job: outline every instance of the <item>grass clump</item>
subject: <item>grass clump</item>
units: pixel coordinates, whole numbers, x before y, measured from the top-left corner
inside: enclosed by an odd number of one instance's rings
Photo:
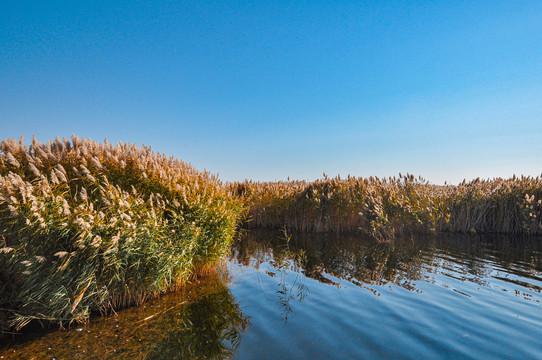
[[[23,140],[6,139],[0,143],[0,331],[18,330],[33,320],[58,322],[85,321],[91,312],[106,312],[126,305],[142,303],[145,299],[181,285],[198,268],[213,262],[229,250],[243,205],[223,189],[221,182],[208,172],[201,172],[180,160],[153,152],[150,147],[119,143],[115,145],[72,136],[71,141],[58,139],[42,144],[33,139],[31,146],[24,145]]]
[[[396,177],[385,178],[369,177],[325,178],[310,182],[303,181],[259,182],[245,181],[230,184],[230,191],[241,199],[249,209],[247,227],[286,227],[296,231],[327,232],[352,232],[361,231],[378,239],[388,239],[398,234],[411,233],[456,232],[503,233],[516,234],[542,234],[542,177],[524,177],[520,178],[464,181],[458,185],[434,185],[412,175],[400,175]]]

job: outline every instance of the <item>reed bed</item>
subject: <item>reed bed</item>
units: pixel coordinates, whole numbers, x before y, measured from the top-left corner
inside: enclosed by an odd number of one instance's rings
[[[150,147],[119,143],[100,143],[73,135],[71,140],[58,138],[43,144],[34,139],[29,146],[23,140],[5,139],[0,144],[0,333],[19,330],[32,321],[62,323],[86,320],[91,313],[111,311],[129,305],[142,303],[145,299],[178,287],[228,252],[241,217],[245,215],[246,227],[285,227],[294,231],[325,232],[363,232],[379,240],[385,240],[404,233],[459,232],[542,234],[542,178],[538,177],[465,181],[458,185],[437,186],[408,174],[390,178],[328,177],[314,181],[260,182],[248,181],[224,184],[207,172],[200,172],[183,161],[153,152]]]
[[[34,139],[29,147],[21,140],[7,139],[0,142],[0,332],[17,331],[33,320],[44,322],[60,322],[85,321],[92,312],[107,312],[128,305],[142,303],[145,299],[180,286],[195,270],[215,261],[229,251],[242,208],[241,202],[233,197],[216,177],[206,172],[200,172],[183,161],[153,152],[150,147],[119,143],[115,145],[72,136],[71,141],[64,138],[42,144]]]
[[[328,232],[351,232],[360,231],[379,239],[388,239],[397,234],[412,233],[455,232],[507,233],[514,234],[541,234],[542,198],[542,177],[517,177],[502,179],[464,181],[458,185],[433,185],[419,177],[399,174],[399,177],[381,178],[341,177],[319,179],[313,182],[299,181],[262,182],[245,181],[228,184],[231,193],[240,198],[248,209],[248,217],[245,225],[249,228],[262,227],[286,227],[295,231]]]

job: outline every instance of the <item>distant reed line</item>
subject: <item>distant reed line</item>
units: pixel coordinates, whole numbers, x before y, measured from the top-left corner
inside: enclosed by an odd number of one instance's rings
[[[542,234],[542,179],[538,177],[517,177],[502,179],[464,181],[458,185],[433,185],[420,178],[400,173],[398,177],[383,178],[371,177],[324,178],[312,182],[296,181],[263,182],[243,181],[229,184],[230,191],[242,200],[249,211],[245,227],[287,227],[296,231],[325,232],[363,232],[379,239],[387,239],[401,233],[466,232],[522,234]]]

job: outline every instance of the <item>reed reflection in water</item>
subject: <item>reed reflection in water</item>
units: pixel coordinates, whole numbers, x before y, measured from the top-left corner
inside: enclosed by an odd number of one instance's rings
[[[366,237],[322,234],[292,234],[287,243],[281,231],[249,231],[235,246],[229,266],[233,281],[230,288],[251,320],[252,326],[244,337],[238,353],[239,359],[343,359],[347,358],[372,359],[388,358],[399,359],[441,358],[460,359],[512,358],[542,359],[540,343],[542,324],[542,243],[540,238],[518,238],[502,236],[450,235],[418,236],[399,238],[389,242],[379,242]],[[303,283],[303,296],[297,297],[296,285]],[[289,297],[282,296],[280,289],[290,289]],[[269,354],[261,349],[273,348],[275,353]]]
[[[508,237],[446,235],[401,238],[388,242],[379,242],[359,236],[301,234],[253,230],[239,237],[227,265],[228,271],[214,273],[177,292],[108,317],[96,318],[87,325],[64,331],[53,329],[48,333],[40,331],[0,345],[0,355],[7,359],[289,359],[434,359],[438,358],[465,359],[509,358],[540,359],[542,355],[540,344],[542,323],[542,241],[538,238],[525,239]]]
[[[232,260],[242,265],[257,268],[265,264],[282,271],[287,263],[289,271],[300,272],[305,276],[330,285],[340,286],[339,280],[344,280],[362,287],[369,286],[377,296],[379,287],[393,285],[409,290],[418,291],[415,281],[438,283],[441,275],[490,287],[495,287],[494,283],[486,278],[496,279],[520,286],[526,291],[540,294],[542,290],[542,240],[498,235],[460,235],[456,234],[422,235],[410,236],[386,242],[380,242],[368,237],[356,235],[314,234],[302,233],[290,234],[287,242],[281,231],[253,230],[239,238],[232,255]],[[275,276],[273,271],[266,270],[267,275]],[[519,280],[525,278],[532,281]]]
[[[0,347],[0,355],[5,359],[186,359],[226,359],[233,358],[239,346],[242,334],[250,324],[248,318],[243,313],[227,287],[227,275],[222,269],[222,273],[215,273],[201,279],[177,293],[171,293],[140,306],[119,311],[117,315],[106,316],[93,320],[85,326],[76,326],[68,330],[60,331],[56,328],[47,333],[40,331],[7,343]]]

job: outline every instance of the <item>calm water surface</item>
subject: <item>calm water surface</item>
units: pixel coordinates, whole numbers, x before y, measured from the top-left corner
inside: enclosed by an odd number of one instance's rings
[[[211,359],[219,358],[262,359],[542,359],[542,239],[521,239],[498,236],[446,236],[401,238],[389,243],[380,243],[358,236],[283,234],[279,231],[253,231],[244,235],[235,247],[224,271],[200,280],[178,293],[168,295],[139,307],[121,311],[115,316],[97,318],[85,326],[74,326],[68,331],[40,331],[12,340],[1,339],[0,356],[6,359]]]

